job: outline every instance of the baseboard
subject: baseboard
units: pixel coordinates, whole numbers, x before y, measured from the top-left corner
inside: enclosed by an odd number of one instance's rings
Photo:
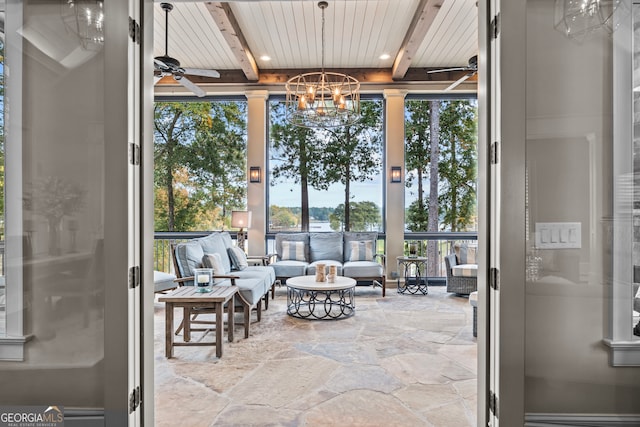
[[[640,414],[626,414],[622,415],[612,414],[556,414],[534,413],[526,413],[524,427],[615,427],[617,426],[636,427],[640,425]]]
[[[69,409],[65,408],[64,413],[64,423],[65,427],[104,427],[105,423],[104,410],[100,409],[93,410],[75,409]]]

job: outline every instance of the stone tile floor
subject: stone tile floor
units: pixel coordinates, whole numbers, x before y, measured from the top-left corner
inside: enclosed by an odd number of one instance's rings
[[[172,360],[164,358],[164,304],[155,302],[155,426],[426,426],[449,427],[476,425],[476,397],[477,351],[476,340],[472,335],[472,310],[466,298],[446,293],[445,288],[432,286],[426,296],[399,295],[390,287],[383,299],[379,288],[361,287],[356,288],[356,313],[354,317],[337,321],[313,321],[296,319],[286,315],[286,289],[277,287],[276,295],[259,323],[252,323],[250,339],[244,339],[242,325],[236,324],[235,343],[225,343],[222,359],[215,358],[215,347],[176,347]]]

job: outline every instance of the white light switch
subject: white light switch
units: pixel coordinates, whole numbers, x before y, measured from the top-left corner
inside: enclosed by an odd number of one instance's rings
[[[536,223],[536,247],[540,249],[566,249],[581,248],[581,223]]]

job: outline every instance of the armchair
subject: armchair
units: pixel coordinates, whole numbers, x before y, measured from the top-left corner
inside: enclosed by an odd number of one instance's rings
[[[447,292],[463,295],[468,295],[477,290],[477,265],[475,262],[475,247],[469,247],[466,245],[460,245],[456,244],[454,253],[450,254],[445,257],[445,262],[447,278]]]

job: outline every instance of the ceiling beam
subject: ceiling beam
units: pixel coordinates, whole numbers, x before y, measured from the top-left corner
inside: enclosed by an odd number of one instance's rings
[[[396,56],[392,69],[392,75],[394,80],[399,80],[403,79],[410,66],[414,56],[424,39],[435,18],[439,11],[442,4],[442,0],[421,0],[408,30],[403,41],[401,48]]]
[[[426,72],[438,68],[410,68],[402,79],[393,79],[391,69],[371,69],[335,69],[325,70],[347,74],[357,79],[362,85],[379,84],[384,84],[391,87],[396,83],[453,83],[469,72],[466,71],[454,71],[434,73],[430,74]],[[310,71],[303,69],[284,69],[280,70],[261,70],[259,81],[250,81],[242,70],[219,70],[221,78],[213,78],[188,75],[189,80],[197,84],[220,84],[224,85],[235,84],[242,85],[253,83],[260,85],[283,85],[292,77]],[[159,81],[157,85],[170,84],[177,84],[172,76],[168,76]]]
[[[207,2],[205,5],[239,63],[246,77],[250,81],[259,81],[259,71],[254,57],[250,50],[240,27],[231,9],[230,5],[226,2]]]

